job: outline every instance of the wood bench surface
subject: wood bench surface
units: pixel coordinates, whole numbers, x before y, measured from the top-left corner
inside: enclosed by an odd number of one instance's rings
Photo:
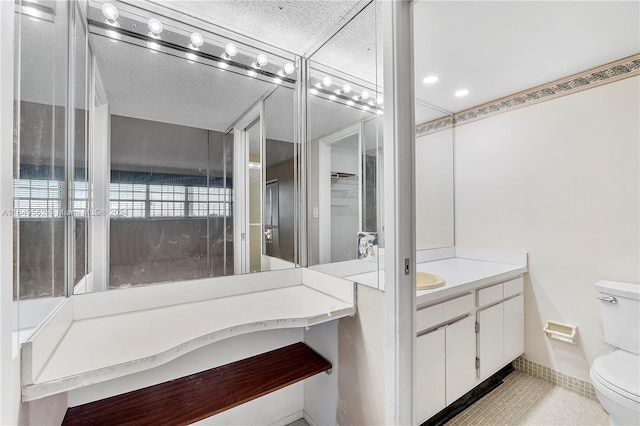
[[[62,425],[180,425],[189,424],[237,406],[332,368],[331,363],[303,343],[299,342],[288,346],[167,382],[68,409]]]

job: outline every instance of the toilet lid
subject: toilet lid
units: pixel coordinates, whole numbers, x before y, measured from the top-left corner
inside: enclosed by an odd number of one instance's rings
[[[640,356],[626,351],[618,350],[607,355],[596,358],[593,364],[594,371],[598,374],[598,376],[608,383],[608,387],[614,391],[618,389],[622,391],[617,393],[627,394],[633,400],[640,401]]]

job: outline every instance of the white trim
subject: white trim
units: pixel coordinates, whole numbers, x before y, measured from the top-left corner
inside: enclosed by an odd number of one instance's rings
[[[85,292],[108,290],[109,278],[110,208],[110,197],[109,193],[111,157],[110,140],[110,118],[108,101],[95,57],[91,54],[92,64],[89,88],[90,92],[89,103],[90,112],[89,123],[90,180],[92,192],[90,197],[91,209],[105,213],[89,216],[90,225],[89,244],[92,268]]]
[[[318,236],[319,252],[319,264],[331,263],[331,153],[330,149],[332,145],[347,137],[358,134],[358,167],[360,172],[358,177],[359,199],[359,227],[362,229],[361,175],[362,163],[362,123],[359,122],[355,124],[319,139],[318,179],[319,185],[319,232]]]
[[[248,171],[249,151],[246,141],[246,129],[258,118],[262,123],[263,104],[263,100],[261,100],[253,106],[235,123],[233,128],[234,140],[234,175],[233,173],[234,185],[234,273],[237,274],[249,272],[249,263],[250,259],[249,254],[249,215],[247,208],[249,205],[249,191],[247,190],[248,180]],[[260,129],[261,137],[262,139],[262,129]]]
[[[385,358],[385,424],[402,425],[416,425],[415,398],[415,321],[416,311],[415,266],[416,250],[415,241],[415,136],[412,9],[410,1],[383,2],[385,112],[384,116],[385,166],[385,221],[386,225],[385,246]],[[409,262],[409,272],[405,274],[405,262]]]
[[[13,222],[10,216],[0,214],[0,424],[15,424],[16,411],[19,395],[15,394],[13,363],[12,304],[13,296]],[[0,76],[0,211],[13,208],[13,134],[14,72],[14,2],[0,2]]]

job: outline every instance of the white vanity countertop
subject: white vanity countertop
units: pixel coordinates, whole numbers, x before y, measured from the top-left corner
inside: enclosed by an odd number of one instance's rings
[[[262,330],[310,326],[355,314],[353,283],[311,271],[297,270],[270,273],[277,279],[282,275],[292,275],[294,283],[286,283],[287,277],[282,277],[283,285],[279,287],[188,302],[84,318],[71,318],[83,310],[72,302],[83,302],[85,297],[70,300],[60,308],[59,318],[68,316],[67,323],[61,324],[63,336],[59,341],[43,331],[31,338],[24,369],[41,360],[42,368],[32,368],[33,382],[23,384],[23,400],[31,400],[87,385],[120,377],[158,366],[192,350],[233,336]],[[123,298],[128,294],[121,291],[113,296],[107,293],[94,295],[94,299],[101,296]],[[233,284],[239,288],[242,279],[255,281],[254,277],[233,277]],[[54,349],[50,354],[39,349],[49,341]],[[63,321],[55,317],[49,324]],[[147,288],[138,292],[144,297]]]
[[[416,302],[418,307],[440,300],[445,299],[453,295],[480,287],[508,280],[526,273],[528,269],[526,264],[514,264],[483,260],[471,259],[459,257],[453,257],[445,259],[419,263],[416,268],[417,272],[426,272],[437,275],[445,279],[446,284],[438,289],[417,291],[417,298]],[[380,283],[382,289],[384,284],[384,271],[380,271],[348,276],[344,278],[363,284],[374,286]]]

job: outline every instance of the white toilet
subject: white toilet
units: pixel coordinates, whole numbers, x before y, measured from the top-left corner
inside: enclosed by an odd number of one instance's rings
[[[590,370],[590,377],[598,398],[603,407],[609,412],[611,425],[640,425],[640,285],[607,281],[599,281],[595,285],[599,293],[598,297],[601,301],[605,341],[619,349],[595,359]]]

